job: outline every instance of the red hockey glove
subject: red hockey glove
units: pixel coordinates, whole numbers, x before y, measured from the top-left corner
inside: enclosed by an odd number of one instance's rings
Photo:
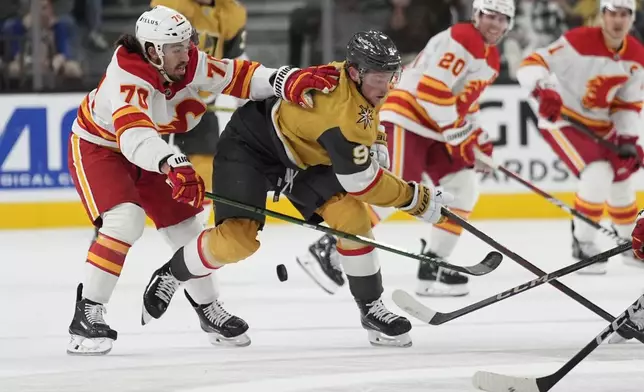
[[[446,146],[448,152],[452,158],[452,160],[459,160],[465,163],[466,166],[471,167],[475,166],[475,149],[479,149],[482,152],[491,157],[493,150],[493,146],[489,138],[488,134],[479,128],[473,132],[463,141],[459,144],[455,146],[448,144]]]
[[[560,117],[563,104],[561,97],[558,92],[554,89],[554,85],[543,82],[539,82],[532,93],[533,96],[539,100],[539,107],[538,111],[540,116],[552,122],[556,121]]]
[[[204,199],[205,186],[202,178],[197,174],[186,156],[182,154],[176,154],[167,158],[166,162],[170,168],[166,182],[172,187],[172,198],[180,202],[192,205],[197,208],[201,207]]]
[[[635,255],[638,259],[644,260],[644,219],[642,219],[644,210],[641,210],[638,215],[635,226],[632,233],[632,248]]]
[[[281,67],[277,72],[273,82],[273,88],[276,96],[285,100],[299,105],[306,108],[313,108],[313,100],[310,94],[311,90],[316,90],[326,94],[334,90],[338,83],[340,73],[334,66],[328,65],[322,66],[314,66],[302,69],[285,66]]]

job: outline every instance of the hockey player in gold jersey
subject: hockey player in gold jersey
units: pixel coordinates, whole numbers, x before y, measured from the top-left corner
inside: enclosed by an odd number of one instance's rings
[[[272,190],[287,197],[305,218],[314,223],[326,222],[330,227],[357,235],[372,236],[370,218],[365,203],[395,207],[430,223],[439,222],[441,206],[454,200],[450,194],[414,182],[408,183],[384,169],[371,157],[370,148],[376,141],[379,133],[378,107],[399,75],[401,64],[400,56],[393,42],[385,35],[376,31],[356,33],[348,44],[346,62],[335,64],[342,73],[337,87],[331,94],[311,96],[316,106],[310,111],[275,98],[247,104],[236,111],[221,137],[215,158],[213,187],[216,194],[254,206],[265,207],[267,191]],[[169,262],[154,273],[144,293],[143,323],[162,316],[180,283],[194,279],[213,270],[248,258],[259,248],[258,231],[263,228],[266,217],[224,204],[215,202],[215,228],[207,230],[176,252]],[[338,249],[351,291],[360,309],[362,326],[367,330],[370,342],[375,345],[410,346],[411,340],[408,333],[412,326],[408,320],[389,311],[380,299],[383,289],[379,263],[373,247],[340,239]],[[248,327],[242,319],[213,314],[221,327],[218,333],[234,345],[246,345],[250,342],[245,333]]]
[[[215,58],[242,59],[248,59],[245,53],[247,12],[244,6],[235,0],[151,0],[151,6],[162,5],[172,8],[185,15],[197,32],[198,42],[198,48]],[[212,189],[212,170],[214,154],[219,135],[220,128],[215,110],[215,101],[217,96],[203,91],[202,96],[208,108],[201,121],[190,133],[171,135],[163,137],[171,144],[179,148],[182,153],[186,154],[198,173],[204,180],[207,192]],[[210,200],[204,200],[204,210],[200,215],[207,224],[211,215],[212,204]]]

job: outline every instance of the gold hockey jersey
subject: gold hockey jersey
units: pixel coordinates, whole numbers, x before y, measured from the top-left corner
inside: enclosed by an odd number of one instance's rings
[[[378,108],[372,106],[361,94],[344,69],[344,63],[333,63],[337,68],[343,70],[337,88],[329,94],[314,94],[314,108],[310,110],[304,109],[296,105],[280,101],[273,106],[272,113],[273,124],[291,162],[302,169],[317,165],[332,165],[338,179],[345,190],[358,199],[373,205],[398,207],[408,204],[412,197],[412,188],[406,182],[380,167],[376,161],[371,158],[369,148],[377,139],[379,123]]]
[[[212,6],[200,4],[193,0],[151,0],[151,6],[163,5],[174,9],[186,16],[198,33],[199,37],[199,49],[216,58],[236,58],[244,52],[245,46],[245,27],[247,19],[246,9],[237,0],[213,0]]]

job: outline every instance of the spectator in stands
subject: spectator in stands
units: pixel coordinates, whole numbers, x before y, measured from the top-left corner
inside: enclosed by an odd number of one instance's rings
[[[460,0],[435,0],[431,2],[424,0],[389,0],[392,9],[389,24],[384,32],[392,38],[402,55],[404,64],[411,62],[433,36],[450,27],[456,20],[457,9],[460,5]]]
[[[88,35],[88,42],[93,48],[104,51],[111,47],[101,32],[103,17],[103,0],[77,0],[73,1],[67,0],[62,0],[68,8],[70,3],[72,3],[73,13],[75,14],[78,21],[86,26],[89,32]],[[68,12],[72,12],[71,8]]]
[[[390,13],[390,0],[336,0],[332,11],[333,35],[333,60],[342,60],[345,55],[346,47],[345,43],[358,31],[373,29],[384,30],[387,26]],[[294,10],[290,16],[289,37],[289,62],[296,66],[303,66],[302,51],[305,41],[311,43],[311,57],[309,63],[314,64],[322,62],[321,11],[321,5],[319,0],[309,0],[305,6]]]
[[[516,72],[521,62],[533,47],[533,42],[537,39],[532,31],[531,16],[530,14],[531,8],[527,1],[517,1],[516,6],[515,23],[513,28],[499,46],[502,57],[502,64],[501,73],[496,82],[499,83],[516,82]]]
[[[0,7],[0,31],[3,31],[3,28],[5,21],[14,18],[18,15],[19,11],[19,3],[10,2],[2,7]],[[5,57],[7,56],[7,52],[6,48],[8,47],[10,38],[7,34],[3,34],[0,37],[0,86],[3,86],[4,78],[4,71]]]
[[[304,66],[303,49],[306,42],[311,42],[317,39],[321,25],[321,9],[318,0],[309,0],[304,6],[296,8],[291,13],[289,17],[288,42],[289,46],[289,64],[299,67]],[[318,52],[318,57],[311,56],[310,63],[319,63],[322,61]]]
[[[69,80],[79,80],[82,74],[80,64],[74,60],[72,50],[72,36],[74,29],[74,23],[70,15],[64,16],[55,16],[51,0],[41,0],[40,19],[40,24],[42,28],[42,41],[38,48],[33,48],[30,39],[30,32],[34,22],[29,11],[29,1],[24,1],[21,16],[6,21],[3,27],[3,34],[11,37],[8,56],[9,62],[8,69],[9,77],[13,79],[24,79],[26,73],[31,69],[32,55],[35,50],[39,50],[43,60],[43,68],[45,72],[66,77]]]
[[[567,0],[534,0],[531,9],[531,19],[532,29],[536,39],[533,45],[537,47],[547,46],[561,35],[568,30],[567,19],[568,16],[562,6]]]

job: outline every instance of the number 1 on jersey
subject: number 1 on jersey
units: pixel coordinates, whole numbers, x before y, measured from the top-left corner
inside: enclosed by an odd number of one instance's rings
[[[451,70],[452,74],[456,77],[463,71],[465,65],[465,61],[459,57],[458,60],[452,52],[448,52],[443,55],[438,64],[439,67],[449,70]]]

